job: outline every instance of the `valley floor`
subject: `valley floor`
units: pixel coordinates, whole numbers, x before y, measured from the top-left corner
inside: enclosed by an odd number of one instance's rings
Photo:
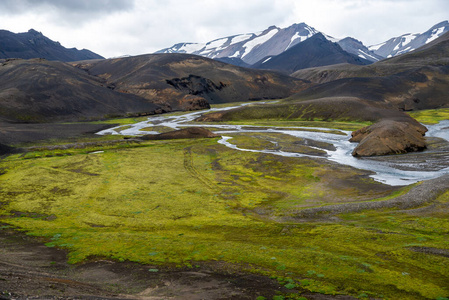
[[[0,298],[26,299],[26,295],[48,299],[107,299],[111,298],[142,299],[434,299],[444,300],[449,296],[449,240],[449,195],[446,176],[428,183],[419,183],[409,186],[391,186],[379,183],[369,177],[372,173],[317,158],[277,156],[269,153],[241,152],[217,143],[218,138],[193,140],[151,141],[111,141],[111,136],[93,140],[86,137],[81,147],[37,146],[24,153],[13,154],[0,160]],[[253,138],[243,134],[234,136],[234,143],[262,148],[268,144],[263,135]],[[428,195],[428,200],[413,206],[384,206],[394,200],[421,197],[419,193]],[[327,211],[321,208],[348,205],[354,206],[370,204],[365,210]],[[283,139],[288,147],[301,151],[311,150],[300,146],[300,139]],[[307,215],[304,210],[315,210]]]

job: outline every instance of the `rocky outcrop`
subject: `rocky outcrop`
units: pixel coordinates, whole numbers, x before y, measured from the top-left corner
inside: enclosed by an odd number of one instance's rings
[[[200,127],[191,127],[164,133],[153,135],[151,134],[140,137],[140,139],[145,140],[156,140],[177,139],[184,139],[205,138],[209,138],[220,137],[216,134],[207,129]]]
[[[416,122],[401,122],[393,120],[382,120],[382,121],[353,132],[350,141],[353,142],[359,142],[359,145],[353,150],[352,155],[355,156],[371,156],[397,154],[419,151],[426,148],[426,143],[424,137],[427,128]]]
[[[204,97],[192,95],[185,95],[180,101],[179,105],[183,111],[191,111],[204,109],[208,109],[210,108],[210,104],[208,102]]]

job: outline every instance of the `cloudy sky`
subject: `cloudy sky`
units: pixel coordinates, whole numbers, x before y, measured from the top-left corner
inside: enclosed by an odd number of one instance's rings
[[[287,27],[294,23],[304,22],[318,30],[335,37],[343,37],[350,36],[362,41],[366,45],[377,44],[400,34],[424,32],[437,23],[449,19],[449,0],[0,0],[0,28],[14,32],[24,32],[32,28],[66,47],[86,48],[106,57],[151,53],[179,42],[205,42],[218,38],[237,34],[261,31],[272,25]]]

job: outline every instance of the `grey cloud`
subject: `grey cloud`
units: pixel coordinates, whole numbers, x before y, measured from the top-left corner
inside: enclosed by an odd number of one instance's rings
[[[20,14],[36,10],[43,10],[51,8],[63,13],[75,14],[86,13],[91,15],[94,14],[103,14],[116,11],[132,9],[134,6],[134,0],[2,0],[0,3],[0,14]]]

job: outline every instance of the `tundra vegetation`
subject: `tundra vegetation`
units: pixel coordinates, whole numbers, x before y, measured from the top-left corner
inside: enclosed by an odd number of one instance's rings
[[[376,182],[369,177],[371,173],[319,159],[282,157],[264,153],[241,152],[218,144],[216,139],[110,142],[111,136],[94,140],[86,139],[84,147],[54,147],[59,141],[38,145],[27,152],[4,157],[0,162],[0,220],[4,228],[11,226],[32,236],[45,237],[47,246],[67,249],[70,262],[75,264],[99,258],[171,267],[200,268],[199,264],[220,262],[219,267],[269,276],[292,292],[279,294],[275,299],[306,299],[300,294],[310,292],[333,295],[346,294],[362,299],[445,299],[449,294],[448,242],[449,226],[449,192],[445,192],[432,202],[415,210],[381,209],[335,215],[319,214],[309,218],[297,218],[298,213],[303,209],[343,203],[382,201],[407,193],[410,187],[392,187]],[[272,146],[265,133],[252,134],[233,134],[233,143],[241,147],[264,148]],[[300,143],[300,138],[282,138],[279,146],[300,152],[314,151]],[[247,121],[252,125],[303,126],[307,120]],[[318,126],[347,130],[366,126],[361,123],[320,122]]]

